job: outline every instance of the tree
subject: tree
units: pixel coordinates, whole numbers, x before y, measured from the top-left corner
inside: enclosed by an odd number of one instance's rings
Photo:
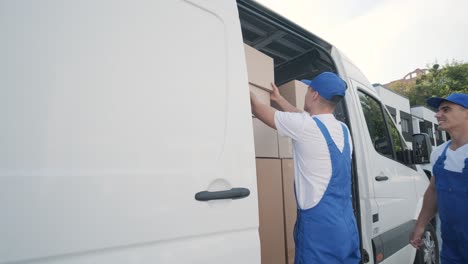
[[[444,97],[454,92],[461,93],[468,93],[468,63],[463,63],[455,61],[451,63],[447,63],[442,69],[439,64],[435,63],[429,69],[428,73],[418,77],[415,85],[413,89],[409,90],[408,94],[404,94],[409,97],[411,105],[426,105],[426,99],[433,96]]]
[[[409,95],[411,92],[415,87],[415,81],[399,80],[392,82],[390,84],[384,85],[388,88],[398,93],[407,97],[409,97]]]

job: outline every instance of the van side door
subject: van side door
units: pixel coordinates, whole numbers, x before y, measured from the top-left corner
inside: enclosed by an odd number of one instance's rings
[[[248,86],[240,24],[235,1],[205,1],[201,0],[69,1],[53,0],[45,2],[25,1],[0,1],[0,31],[3,35],[0,47],[0,119],[2,123],[0,142],[0,263],[162,263],[260,263],[260,250],[258,233],[258,210],[254,150]]]
[[[407,148],[403,139],[384,106],[376,96],[368,91],[373,89],[353,80],[353,85],[357,89],[362,113],[366,122],[367,131],[362,131],[362,137],[367,143],[367,150],[366,161],[368,165],[366,169],[369,181],[373,183],[375,199],[378,206],[378,213],[373,215],[372,236],[376,260],[380,263],[408,263],[414,252],[408,242],[408,238],[414,224],[414,218],[417,202],[414,179],[417,175],[416,167],[406,164],[404,153]]]

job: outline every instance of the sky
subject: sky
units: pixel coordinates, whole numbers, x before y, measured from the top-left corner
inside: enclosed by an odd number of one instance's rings
[[[402,78],[408,73],[418,68],[426,68],[436,62],[443,65],[454,60],[468,62],[468,16],[466,12],[468,8],[468,0],[321,0],[255,0],[260,3],[322,38],[335,46],[348,56],[368,78],[371,83],[379,83],[383,84]]]

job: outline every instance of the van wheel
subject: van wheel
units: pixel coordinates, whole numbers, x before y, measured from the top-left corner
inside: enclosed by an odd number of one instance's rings
[[[415,259],[414,264],[439,264],[439,248],[436,233],[434,227],[430,224],[428,224],[425,229],[425,231],[422,237],[423,243],[422,247],[417,250]]]

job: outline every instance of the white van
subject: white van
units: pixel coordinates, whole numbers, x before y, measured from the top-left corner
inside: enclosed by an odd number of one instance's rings
[[[418,165],[411,164],[412,155],[370,83],[348,58],[332,45],[253,1],[161,0],[112,1],[108,0],[62,1],[5,0],[0,2],[0,109],[1,127],[0,150],[0,263],[159,263],[242,263],[261,264],[254,142],[244,48],[245,43],[274,58],[276,83],[281,84],[295,79],[310,78],[323,71],[335,71],[348,83],[346,98],[336,111],[336,116],[348,124],[354,141],[353,176],[353,197],[362,241],[363,263],[421,263],[437,256],[437,244],[432,227],[428,226],[426,251],[417,253],[408,243],[409,234],[418,215],[428,180]]]

